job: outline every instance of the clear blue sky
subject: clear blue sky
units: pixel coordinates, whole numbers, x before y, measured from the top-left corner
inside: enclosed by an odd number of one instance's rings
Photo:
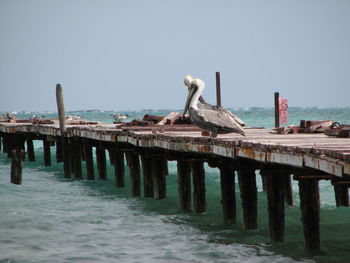
[[[225,0],[172,0],[0,0],[0,110],[49,110],[56,111],[55,92],[55,83],[62,83],[67,110],[86,109],[134,110],[149,108],[156,109],[182,109],[185,102],[186,90],[183,84],[183,76],[189,73],[204,80],[206,84],[204,95],[207,101],[215,103],[215,71],[221,71],[223,107],[273,106],[273,94],[276,90],[289,99],[290,106],[350,107],[350,0],[247,0],[241,1]]]

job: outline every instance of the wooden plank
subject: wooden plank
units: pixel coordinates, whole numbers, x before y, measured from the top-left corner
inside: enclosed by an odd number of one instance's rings
[[[267,162],[290,165],[292,166],[303,167],[303,156],[292,155],[284,154],[279,153],[267,152],[266,159]]]
[[[323,171],[327,173],[335,175],[341,177],[343,176],[343,167],[342,165],[333,163],[329,161],[313,157],[307,156],[305,156],[304,159],[304,163],[305,167],[308,167]]]
[[[266,161],[266,152],[258,151],[253,150],[249,148],[237,147],[236,148],[236,156],[245,158],[252,159],[257,161],[264,162]]]

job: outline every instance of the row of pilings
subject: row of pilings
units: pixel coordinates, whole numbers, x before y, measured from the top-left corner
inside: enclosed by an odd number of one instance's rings
[[[202,213],[206,211],[206,195],[204,162],[207,162],[210,167],[216,167],[220,170],[221,193],[221,200],[224,223],[236,223],[237,216],[236,205],[235,176],[238,175],[239,186],[242,208],[244,230],[256,229],[258,225],[256,170],[259,170],[267,197],[269,238],[270,242],[284,242],[285,217],[284,210],[285,205],[293,206],[292,179],[299,181],[300,207],[306,248],[316,251],[320,249],[320,211],[319,180],[332,180],[332,176],[311,170],[299,169],[278,165],[264,164],[246,159],[232,159],[210,155],[180,152],[171,152],[156,148],[138,148],[130,145],[75,137],[64,138],[31,134],[18,134],[0,133],[0,149],[12,159],[11,166],[11,182],[17,184],[22,183],[22,166],[24,160],[36,161],[33,140],[41,140],[43,144],[45,166],[51,166],[51,146],[56,145],[56,162],[60,163],[66,160],[64,178],[74,177],[78,179],[82,178],[82,162],[85,162],[87,180],[93,180],[97,177],[102,180],[107,178],[107,162],[106,153],[108,153],[110,164],[115,167],[115,187],[125,187],[125,159],[130,172],[131,192],[132,196],[140,196],[143,188],[143,196],[160,200],[166,198],[166,177],[168,173],[167,160],[177,161],[177,167],[179,202],[181,210]],[[334,182],[336,206],[349,206],[348,182]],[[96,156],[97,170],[97,175],[95,175],[93,156]]]

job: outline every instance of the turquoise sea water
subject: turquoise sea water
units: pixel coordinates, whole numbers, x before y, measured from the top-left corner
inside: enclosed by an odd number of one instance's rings
[[[114,188],[114,171],[108,165],[108,179],[91,181],[63,178],[62,164],[55,164],[54,150],[52,150],[53,167],[43,167],[43,151],[41,142],[35,143],[37,161],[33,163],[25,162],[23,172],[23,184],[19,186],[9,183],[10,163],[5,154],[0,153],[0,262],[255,262],[350,262],[350,208],[335,207],[334,192],[330,182],[320,181],[321,209],[321,239],[322,251],[315,256],[304,249],[297,183],[293,183],[295,207],[286,207],[285,242],[280,244],[270,244],[267,239],[267,212],[266,195],[262,190],[260,178],[258,175],[258,230],[243,231],[239,193],[237,192],[238,223],[234,225],[224,225],[222,219],[219,174],[217,169],[206,167],[206,187],[208,210],[205,214],[198,215],[180,212],[177,189],[176,162],[169,162],[169,174],[167,178],[167,199],[159,201],[143,197],[137,198],[131,197],[128,168],[126,168],[126,188]],[[289,123],[297,125],[301,119],[330,119],[343,123],[350,123],[350,108],[341,109],[291,108],[289,112]],[[233,109],[250,126],[272,127],[274,120],[273,110],[263,108]],[[69,114],[78,114],[90,120],[112,122],[111,112],[88,112],[82,111]],[[130,115],[130,120],[142,117],[146,113],[161,115],[166,115],[170,110],[158,111],[124,112]],[[28,117],[33,114],[53,117],[55,113],[19,113],[18,117]]]

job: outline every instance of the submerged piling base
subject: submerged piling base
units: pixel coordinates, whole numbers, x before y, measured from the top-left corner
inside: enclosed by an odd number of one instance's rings
[[[22,150],[12,150],[11,153],[11,159],[12,157],[11,166],[11,183],[15,184],[19,184],[18,185],[22,183],[22,169],[23,165],[24,151]]]

